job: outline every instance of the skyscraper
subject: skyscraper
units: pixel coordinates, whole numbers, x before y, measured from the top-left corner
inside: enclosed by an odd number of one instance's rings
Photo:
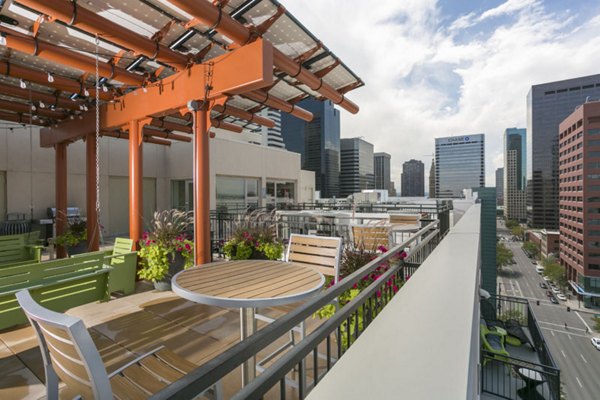
[[[269,108],[265,108],[257,114],[263,117],[267,118],[275,122],[275,127],[271,128],[265,126],[261,126],[257,131],[261,134],[262,138],[262,145],[272,147],[280,148],[285,150],[285,145],[281,133],[281,111]]]
[[[401,195],[404,197],[420,197],[424,196],[424,163],[418,160],[412,159],[403,163],[403,167],[401,187]]]
[[[391,158],[390,154],[384,152],[374,153],[374,169],[375,189],[388,190],[389,194],[391,175],[390,162]]]
[[[526,200],[526,167],[527,163],[526,154],[526,129],[509,128],[505,130],[504,141],[504,217],[513,220],[525,221],[527,217]]]
[[[287,149],[301,154],[301,169],[315,171],[315,189],[321,191],[321,197],[328,198],[340,195],[340,115],[331,101],[319,101],[310,99],[299,102],[299,106],[313,113],[313,119],[310,123],[303,121],[287,113],[281,114],[282,137]]]
[[[485,186],[485,139],[484,134],[475,134],[473,135],[458,136],[439,138],[435,138],[435,188],[436,198],[460,198],[463,194],[463,189],[468,189]]]
[[[559,123],[572,113],[575,107],[585,102],[587,97],[600,98],[600,74],[531,86],[527,99],[528,124],[527,129],[527,158],[529,162],[527,166],[527,215],[528,223],[533,227],[550,229],[554,230],[558,229],[558,189],[558,129]]]
[[[432,161],[430,169],[429,180],[429,192],[428,194],[429,198],[435,198],[436,195],[435,188],[436,177],[435,172],[435,158],[433,158]]]
[[[340,143],[341,147],[341,162],[340,185],[340,195],[345,197],[361,191],[365,189],[374,189],[374,168],[373,145],[370,143],[360,138],[349,138],[347,139],[341,139]]]
[[[503,205],[504,187],[504,168],[497,168],[496,171],[495,175],[496,189],[496,197],[497,205]]]
[[[559,126],[559,206],[560,216],[559,255],[561,265],[565,266],[566,276],[571,285],[581,297],[586,307],[600,306],[600,101],[584,104],[567,117]]]

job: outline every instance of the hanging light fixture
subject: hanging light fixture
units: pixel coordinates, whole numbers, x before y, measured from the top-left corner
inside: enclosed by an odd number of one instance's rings
[[[39,107],[43,109],[44,107],[45,109],[45,103],[42,102],[44,101],[39,101],[39,104],[38,102]]]
[[[108,92],[108,88],[107,86],[103,84],[102,87],[103,92],[106,92],[104,93]]]
[[[24,79],[20,79],[20,83],[19,84],[21,89],[25,89],[27,87],[25,81],[22,80]]]
[[[33,103],[31,106],[31,111],[36,111],[37,109],[35,105]]]
[[[49,72],[48,71],[47,79],[49,83],[53,83],[54,82],[54,78],[52,74]]]
[[[84,88],[84,96],[89,97],[90,94],[87,88]]]

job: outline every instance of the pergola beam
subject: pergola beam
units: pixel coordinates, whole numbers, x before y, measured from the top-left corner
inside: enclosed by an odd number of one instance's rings
[[[6,47],[16,50],[80,70],[84,72],[95,74],[96,68],[95,60],[92,58],[68,49],[31,37],[21,34],[10,29],[6,28],[0,26],[0,33],[4,34],[6,43]],[[144,82],[144,78],[138,75],[133,74],[122,68],[99,61],[98,66],[100,75],[109,79],[114,79],[123,83],[133,85],[140,85]]]
[[[80,109],[80,107],[83,103],[79,100],[73,101],[63,97],[58,94],[52,95],[54,94],[45,93],[37,91],[30,91],[26,89],[22,89],[19,87],[3,83],[0,83],[0,93],[9,96],[29,100],[31,95],[31,100],[39,102],[40,101],[44,103],[48,106],[53,106],[75,111]]]
[[[0,109],[8,110],[16,112],[36,114],[44,117],[56,119],[61,119],[67,116],[65,113],[44,108],[36,107],[36,111],[32,111],[32,105],[19,102],[13,102],[6,100],[0,99]]]
[[[243,96],[251,100],[263,105],[286,112],[308,122],[312,121],[313,117],[312,113],[304,109],[293,104],[291,104],[276,97],[272,96],[267,92],[260,90],[255,90],[255,91],[244,93]]]
[[[204,25],[211,26],[216,30],[234,41],[238,45],[243,46],[250,42],[254,39],[251,29],[245,26],[226,13],[222,13],[218,7],[207,1],[187,0],[170,0],[171,3],[191,15]],[[274,63],[275,67],[289,75],[348,111],[352,113],[357,113],[359,109],[357,105],[346,98],[329,85],[279,50],[274,48]]]
[[[188,63],[188,56],[172,50],[156,41],[138,34],[83,7],[77,7],[76,2],[64,1],[30,0],[18,0],[18,2],[62,22],[98,36],[108,38],[113,42],[124,48],[129,49],[152,60],[156,60],[170,65],[177,70],[183,70]]]
[[[39,126],[46,126],[45,122],[38,120],[34,120],[27,116],[25,116],[21,113],[11,113],[0,111],[0,120],[18,123],[19,124],[25,124],[25,125],[29,124]]]
[[[222,105],[224,106],[218,105],[214,106],[213,109],[215,111],[225,115],[229,115],[246,121],[271,128],[275,127],[275,122],[269,119],[238,108],[232,106],[228,104]]]
[[[58,76],[54,76],[54,82],[50,83],[48,81],[48,76],[46,72],[41,71],[18,65],[5,61],[0,61],[0,75],[10,76],[27,82],[31,82],[63,91],[83,95],[83,91],[86,87],[82,83],[75,80]],[[113,95],[100,91],[99,96],[101,100],[111,100]],[[95,97],[95,88],[88,88],[91,97]]]

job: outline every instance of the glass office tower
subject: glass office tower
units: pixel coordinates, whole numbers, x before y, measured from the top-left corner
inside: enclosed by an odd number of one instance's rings
[[[340,195],[344,197],[357,193],[367,189],[374,189],[375,185],[374,176],[374,169],[373,144],[370,143],[360,138],[350,138],[348,139],[341,139],[341,163],[340,186]]]
[[[401,175],[402,182],[401,183],[401,196],[406,197],[421,197],[425,195],[424,190],[424,163],[418,160],[412,159],[403,163],[403,171]]]
[[[459,198],[463,196],[463,189],[468,189],[485,186],[485,147],[484,134],[469,135],[439,138],[435,138],[435,180],[436,198]]]
[[[529,226],[557,231],[559,218],[558,205],[558,131],[559,123],[574,111],[576,107],[582,104],[588,99],[595,99],[600,98],[600,74],[531,86],[527,99],[527,151],[529,163],[527,165],[527,218]]]
[[[391,158],[390,154],[384,152],[374,153],[374,169],[375,189],[386,190],[390,191],[391,173]]]
[[[331,198],[340,194],[340,113],[329,100],[323,102],[311,99],[300,101],[298,106],[313,113],[313,118],[312,122],[306,122],[286,113],[281,114],[281,134],[287,150],[301,154],[301,169],[315,172],[315,189],[321,192],[321,198]]]

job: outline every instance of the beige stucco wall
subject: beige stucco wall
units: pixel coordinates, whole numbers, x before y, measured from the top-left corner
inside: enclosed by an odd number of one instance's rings
[[[54,206],[54,150],[39,147],[39,128],[16,128],[11,131],[4,129],[0,130],[0,172],[4,172],[6,183],[6,213],[24,213],[27,218],[37,219],[46,217],[46,208]],[[217,175],[260,178],[263,194],[267,179],[278,179],[296,182],[297,188],[296,201],[312,201],[314,196],[314,172],[300,170],[300,155],[283,150],[236,141],[236,135],[219,133],[210,142],[211,194],[210,205],[212,210],[216,207],[215,184]],[[150,201],[159,209],[171,208],[171,180],[192,178],[192,143],[175,142],[169,147],[144,143],[144,178],[155,178],[156,183],[155,198]],[[111,138],[102,138],[100,144],[100,218],[107,234],[111,234],[110,213],[122,213],[128,206],[128,192],[110,193],[109,177],[128,177],[128,141]],[[68,145],[68,205],[81,208],[82,214],[86,215],[85,192],[85,142],[79,141]],[[4,219],[5,215],[0,215],[0,220]],[[118,209],[110,210],[111,206]]]

